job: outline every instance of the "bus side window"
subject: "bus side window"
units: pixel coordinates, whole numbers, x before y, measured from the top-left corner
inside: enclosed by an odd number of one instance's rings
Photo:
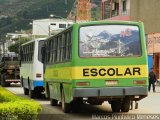
[[[62,35],[62,52],[61,50],[62,54],[61,52],[61,58],[64,63],[65,60],[65,52],[66,48],[65,50],[66,47],[65,34],[64,32]]]
[[[58,51],[57,58],[57,62],[61,62],[60,59],[61,49],[61,45],[62,41],[61,40],[61,36],[59,34],[58,39]]]
[[[57,36],[54,40],[55,44],[54,45],[54,62],[53,63],[57,62],[57,58],[58,50],[58,40]]]
[[[71,35],[71,31],[68,31],[67,36],[67,48],[66,52],[68,53],[66,53],[67,55],[66,57],[68,61],[69,60],[71,59],[71,51],[72,47],[71,49],[72,44]]]
[[[34,43],[32,43],[31,50],[31,61],[33,61],[33,57],[34,49]]]
[[[56,49],[55,47],[56,51],[56,56],[55,54],[56,57],[55,62],[59,61],[58,60],[58,46],[59,42],[58,41],[58,37],[56,37]]]
[[[48,50],[48,56],[49,54],[48,59],[48,60],[51,64],[52,62],[52,52],[53,44],[53,40],[50,40],[47,48]],[[49,48],[50,49],[48,49],[48,48]]]
[[[45,57],[46,52],[45,54],[46,50],[44,49],[46,48],[44,44],[41,49],[42,60],[41,58],[42,61],[40,62],[45,63],[45,59],[46,55]]]
[[[52,45],[50,51],[51,57],[51,61],[53,64],[54,60],[54,43],[55,45],[54,41],[54,37],[52,40]]]
[[[63,52],[64,56],[64,61],[68,60],[67,59],[67,32],[63,33],[65,34],[64,37],[65,35],[64,41],[64,45],[63,49],[65,50],[63,50],[64,54]]]
[[[62,45],[63,47],[62,35],[60,35],[59,39],[60,37],[59,42],[60,40],[59,49],[59,62],[62,62],[62,49],[63,51],[62,47],[63,49]]]

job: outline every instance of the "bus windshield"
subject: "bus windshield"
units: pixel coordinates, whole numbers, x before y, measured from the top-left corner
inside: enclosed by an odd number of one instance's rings
[[[79,56],[82,57],[119,57],[136,56],[140,56],[141,54],[141,50],[140,37],[139,28],[138,26],[124,25],[97,25],[95,26],[84,26],[80,28],[79,39]]]

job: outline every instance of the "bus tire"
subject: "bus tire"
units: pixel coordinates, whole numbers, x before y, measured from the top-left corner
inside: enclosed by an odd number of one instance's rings
[[[64,113],[68,113],[71,112],[71,104],[65,102],[65,96],[63,88],[62,90],[61,100],[62,104],[62,111],[63,109]]]
[[[50,99],[50,102],[52,106],[57,106],[58,104],[58,100],[52,99]]]
[[[31,98],[35,98],[35,91],[31,89],[31,86],[29,84],[29,97]]]
[[[50,99],[50,94],[49,85],[47,81],[46,83],[46,94],[45,94],[47,99]]]
[[[117,100],[118,101],[111,101],[111,104],[112,112],[120,112],[121,106],[121,101]]]
[[[35,98],[35,91],[33,90],[29,90],[29,97],[31,98]]]
[[[71,108],[73,113],[76,113],[80,112],[82,104],[83,104],[83,98],[80,98],[73,100],[71,104]]]
[[[24,93],[24,95],[29,95],[29,90],[28,89],[23,87]]]
[[[35,91],[31,89],[30,80],[28,77],[28,82],[29,94],[30,99],[31,98],[35,98]]]
[[[122,102],[121,109],[122,112],[129,112],[130,107],[130,103],[131,101],[129,97],[125,97]]]
[[[38,87],[34,89],[34,92],[35,98],[41,98],[42,96],[42,89]]]

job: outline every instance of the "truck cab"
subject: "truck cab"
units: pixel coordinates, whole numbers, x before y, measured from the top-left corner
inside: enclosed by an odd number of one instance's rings
[[[15,83],[20,82],[20,78],[19,73],[20,75],[19,65],[18,58],[18,54],[17,54],[13,52],[9,52],[5,53],[2,53],[0,57],[0,83],[2,87],[5,87],[10,86],[10,83]]]

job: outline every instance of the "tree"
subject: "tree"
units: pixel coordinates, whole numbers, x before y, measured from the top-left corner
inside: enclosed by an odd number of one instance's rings
[[[19,53],[19,49],[21,45],[22,44],[26,42],[31,40],[32,39],[28,37],[26,38],[22,37],[18,39],[15,44],[12,45],[8,47],[9,51],[12,52]]]

